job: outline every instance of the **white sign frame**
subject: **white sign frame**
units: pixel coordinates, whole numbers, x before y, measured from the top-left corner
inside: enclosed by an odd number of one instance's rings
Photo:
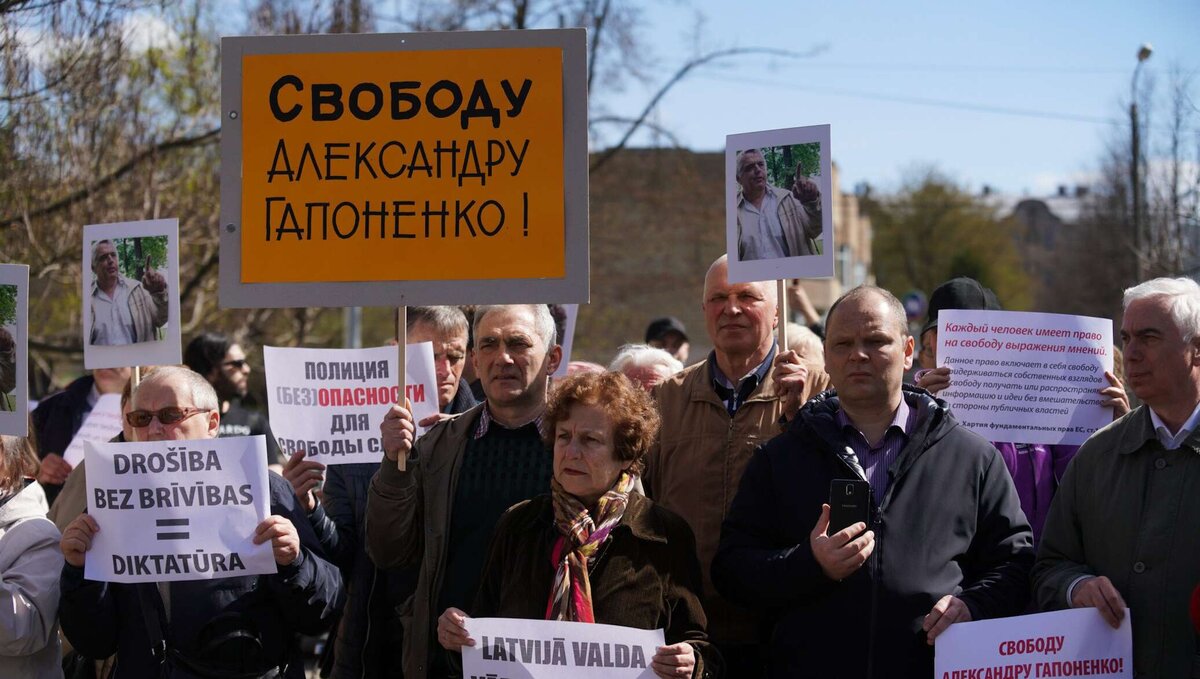
[[[726,137],[725,163],[726,173],[726,239],[730,282],[748,282],[778,280],[797,278],[828,278],[834,276],[834,255],[836,244],[833,214],[833,193],[830,136],[830,124],[732,134]],[[820,175],[816,180],[821,192],[822,224],[822,253],[818,255],[744,261],[739,258],[738,235],[738,202],[739,188],[736,178],[738,153],[744,150],[769,148],[813,143],[820,143]]]
[[[3,326],[12,334],[14,342],[14,363],[13,368],[15,385],[13,391],[0,395],[6,399],[6,394],[13,394],[14,408],[10,411],[0,411],[0,434],[15,436],[28,436],[29,385],[28,370],[29,363],[28,344],[28,318],[29,266],[21,264],[1,264],[0,269],[0,284],[16,287],[15,324]]]
[[[81,330],[84,350],[84,365],[86,369],[114,368],[147,365],[170,365],[182,363],[180,312],[178,219],[160,219],[142,221],[87,225],[83,227],[81,288],[82,326]],[[91,265],[91,248],[93,242],[101,240],[162,236],[167,237],[167,271],[158,270],[166,278],[168,289],[168,318],[163,339],[124,345],[104,346],[91,344],[90,332],[92,324],[91,287],[94,277]]]

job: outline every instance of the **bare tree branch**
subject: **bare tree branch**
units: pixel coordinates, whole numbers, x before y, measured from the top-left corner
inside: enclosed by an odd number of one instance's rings
[[[0,228],[24,222],[54,213],[69,207],[85,199],[102,190],[134,169],[141,163],[160,153],[181,148],[193,147],[215,142],[219,137],[220,127],[195,136],[169,140],[158,144],[137,154],[115,170],[89,185],[34,211],[8,216],[0,220]]]
[[[589,169],[594,172],[600,168],[625,147],[634,134],[645,124],[645,120],[665,95],[691,72],[695,69],[715,61],[727,58],[749,55],[761,55],[785,57],[794,59],[809,58],[821,53],[826,49],[826,45],[819,45],[806,52],[796,52],[788,50],[769,48],[732,48],[710,52],[694,58],[683,64],[665,84],[661,86],[630,125],[618,143],[608,148],[593,160]]]

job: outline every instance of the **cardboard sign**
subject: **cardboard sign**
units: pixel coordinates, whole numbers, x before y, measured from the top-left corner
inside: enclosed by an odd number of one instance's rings
[[[85,558],[85,577],[90,580],[128,583],[211,579],[278,572],[270,542],[259,545],[251,543],[258,525],[269,515],[269,497],[264,436],[200,440],[126,443],[86,443],[87,510],[100,527]]]
[[[1113,421],[1112,409],[1101,406],[1101,390],[1109,386],[1103,373],[1113,368],[1112,322],[1106,319],[1054,314],[1022,312],[946,310],[939,313],[937,355],[939,366],[951,366],[950,387],[937,395],[948,402],[957,420],[990,441],[1038,444],[1081,445],[1092,433]]]
[[[520,677],[532,679],[623,679],[652,679],[656,676],[650,666],[657,647],[664,644],[664,630],[643,630],[611,625],[539,620],[492,618],[467,619],[466,627],[476,646],[462,648],[464,677]]]
[[[729,282],[746,282],[801,278],[831,277],[834,273],[834,252],[833,195],[829,125],[814,126],[727,135],[726,145],[726,215]]]
[[[31,408],[28,404],[28,288],[29,266],[16,264],[1,264],[0,269],[0,434],[15,436],[27,436],[28,412]]]
[[[89,225],[83,228],[82,264],[82,323],[85,367],[89,369],[122,367],[140,365],[168,365],[182,363],[180,331],[178,231],[178,219],[163,219],[150,221]]]
[[[935,679],[1015,679],[1082,676],[1120,678],[1133,678],[1131,620],[1128,608],[1120,628],[1112,629],[1095,608],[1083,608],[952,625],[935,640]]]
[[[102,394],[90,411],[63,454],[63,459],[74,468],[84,459],[84,442],[106,443],[122,431],[122,420],[120,402],[121,394]]]
[[[427,34],[223,38],[223,72],[222,213],[221,302],[223,306],[319,306],[424,304],[551,301],[579,301],[587,297],[587,158],[583,60],[583,30]],[[366,298],[345,293],[375,290],[380,295]]]
[[[272,429],[285,456],[289,457],[297,450],[304,450],[308,458],[325,464],[378,463],[383,453],[380,427],[383,417],[393,404],[401,402],[397,375],[398,351],[396,347],[387,346],[367,349],[321,349],[264,347],[269,413]],[[405,391],[417,422],[438,412],[438,394],[431,342],[407,345]],[[426,430],[418,427],[418,436]]]

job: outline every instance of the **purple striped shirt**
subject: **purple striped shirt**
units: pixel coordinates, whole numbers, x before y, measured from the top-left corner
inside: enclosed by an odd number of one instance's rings
[[[876,504],[882,503],[888,487],[889,479],[888,470],[908,441],[916,411],[910,408],[903,397],[891,423],[885,432],[881,440],[872,445],[863,433],[853,425],[843,410],[839,409],[836,416],[837,422],[842,428],[847,444],[855,453],[871,487]]]

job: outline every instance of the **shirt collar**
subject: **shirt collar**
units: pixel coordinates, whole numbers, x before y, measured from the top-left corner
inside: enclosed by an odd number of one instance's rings
[[[474,440],[478,440],[484,437],[487,433],[494,419],[490,412],[490,405],[485,401],[473,438]],[[543,420],[545,412],[544,409],[532,420],[513,428],[506,427],[499,423],[495,423],[501,428],[513,430],[519,429],[531,423],[535,425],[540,434],[544,434],[543,427]]]
[[[903,395],[895,412],[892,422],[885,431],[884,438],[895,431],[906,437],[910,434],[912,420],[911,416],[913,412]],[[841,428],[850,427],[862,436],[862,432],[850,421],[843,408],[838,408],[835,417],[838,424]],[[868,441],[869,446],[877,443]]]
[[[748,374],[740,378],[736,384],[720,370],[714,349],[709,355],[707,362],[709,366],[711,381],[714,387],[721,386],[727,388],[738,387],[739,392],[746,380],[753,379],[754,389],[763,381],[773,362],[777,349],[777,344],[773,341],[771,348],[766,357],[755,369]]]
[[[1200,423],[1200,402],[1196,407],[1177,433],[1172,434],[1169,429],[1153,409],[1149,408],[1152,425],[1157,437],[1164,447],[1169,450],[1177,449],[1190,435]]]

